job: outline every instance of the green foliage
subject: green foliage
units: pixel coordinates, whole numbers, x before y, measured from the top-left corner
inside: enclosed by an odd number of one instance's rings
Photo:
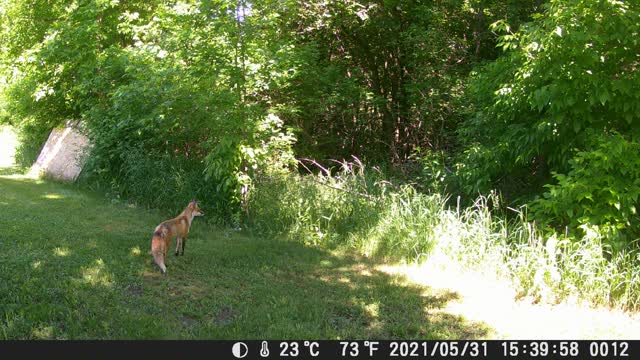
[[[434,250],[434,258],[447,262],[458,262],[472,270],[493,274],[512,280],[519,298],[526,298],[531,301],[554,304],[564,300],[575,301],[586,300],[593,304],[633,310],[640,306],[640,266],[640,251],[633,249],[612,253],[605,244],[606,237],[594,227],[584,226],[584,235],[576,237],[542,234],[530,220],[525,209],[517,210],[509,221],[503,216],[495,216],[490,209],[496,199],[479,197],[471,207],[444,210],[437,215],[437,245]]]
[[[69,120],[81,120],[94,144],[90,171],[115,189],[127,187],[121,174],[131,173],[124,162],[130,148],[148,155],[150,159],[164,159],[167,154],[183,156],[196,164],[204,164],[206,181],[215,184],[217,199],[226,199],[225,208],[246,207],[253,179],[272,167],[272,159],[291,159],[295,131],[297,153],[320,159],[349,157],[354,154],[384,161],[406,161],[416,148],[443,150],[453,145],[453,131],[467,108],[461,101],[464,74],[473,62],[496,56],[493,48],[496,38],[486,30],[485,23],[510,16],[516,23],[528,17],[537,2],[528,1],[516,6],[495,1],[481,2],[448,1],[443,3],[356,1],[333,2],[317,1],[227,0],[212,2],[111,1],[91,0],[72,2],[3,2],[0,37],[7,42],[1,59],[2,93],[0,116],[15,124],[30,120],[46,127],[60,126]],[[260,129],[271,117],[281,119],[273,137]]]
[[[217,193],[231,194],[231,198],[235,200],[235,205],[239,204],[246,210],[248,205],[250,188],[253,188],[253,180],[260,177],[281,176],[287,174],[295,163],[292,146],[296,139],[289,129],[283,129],[283,123],[275,114],[269,114],[249,132],[251,137],[240,140],[230,137],[222,138],[214,150],[209,154],[205,160],[207,164],[206,173],[210,178],[217,180]]]
[[[491,27],[504,34],[497,44],[508,52],[503,57],[478,69],[472,76],[469,95],[477,109],[459,130],[459,137],[465,145],[456,169],[461,189],[468,194],[483,193],[496,188],[507,197],[509,203],[530,201],[544,192],[544,197],[532,202],[535,218],[539,223],[552,225],[558,231],[571,233],[579,242],[586,226],[604,235],[604,243],[616,253],[631,246],[638,239],[636,210],[638,193],[638,132],[640,121],[637,62],[638,44],[636,38],[640,31],[640,8],[637,2],[609,1],[603,2],[554,0],[545,5],[545,12],[517,31],[513,31],[506,22],[497,22]]]
[[[638,291],[627,282],[637,278],[634,242],[637,238],[638,146],[640,123],[638,59],[640,12],[638,2],[550,0],[540,15],[540,1],[355,1],[230,0],[208,1],[0,1],[0,122],[14,125],[20,132],[19,162],[27,166],[34,158],[51,128],[78,120],[93,143],[82,181],[119,197],[174,213],[189,199],[199,197],[214,220],[240,225],[243,215],[254,230],[266,233],[286,233],[308,244],[333,247],[344,244],[366,254],[421,260],[453,225],[465,230],[456,235],[462,249],[512,258],[524,288],[539,295],[545,288],[562,293],[556,274],[570,278],[571,271],[585,271],[597,277],[600,302],[605,293],[629,307],[638,305],[630,298]],[[533,233],[524,220],[513,226],[486,214],[487,206],[467,212],[457,207],[455,214],[444,208],[443,192],[486,193],[494,189],[522,203],[542,192],[547,183],[547,195],[533,203],[536,219],[560,229],[568,225],[575,243],[562,243],[564,265],[558,265],[512,231]],[[324,164],[355,155],[395,170],[414,167],[403,178],[417,185],[394,187],[383,177],[357,163],[343,163],[341,171],[323,170],[320,176],[301,177],[289,172],[295,164],[294,154],[310,157]],[[575,263],[582,252],[594,255],[588,265]],[[459,150],[456,164],[449,169],[453,150]],[[568,284],[590,284],[582,277]]]
[[[15,164],[26,169],[31,166],[36,160],[49,135],[51,130],[50,126],[38,122],[31,119],[24,119],[16,130],[18,134],[18,145],[15,150]]]
[[[599,232],[606,235],[606,243],[616,251],[622,250],[640,237],[638,230],[640,225],[636,207],[640,205],[639,199],[640,191],[640,143],[627,140],[619,134],[598,136],[589,150],[579,152],[570,161],[571,169],[566,175],[555,173],[556,184],[550,184],[546,186],[548,190],[543,197],[533,202],[532,210],[536,212],[536,218],[551,224],[567,224],[573,229],[584,229],[584,225],[590,228],[597,227]]]
[[[484,191],[497,186],[510,186],[516,194],[532,187],[538,187],[548,180],[550,172],[566,172],[576,151],[585,150],[590,141],[590,134],[605,131],[616,131],[626,136],[635,136],[640,120],[638,108],[640,93],[636,87],[640,82],[636,68],[638,47],[636,36],[640,31],[640,13],[637,2],[605,1],[572,1],[557,0],[549,2],[544,13],[518,31],[504,35],[498,44],[510,51],[505,56],[480,70],[480,74],[472,79],[472,97],[477,105],[477,111],[460,132],[460,138],[466,145],[460,172],[468,192]],[[495,30],[509,30],[505,23],[497,23]]]
[[[499,245],[505,252],[506,256],[502,260],[502,266],[508,270],[507,275],[514,279],[520,290],[520,296],[527,297],[535,301],[554,303],[567,299],[574,301],[581,299],[588,300],[591,304],[626,309],[637,309],[640,304],[638,281],[640,277],[637,251],[610,253],[604,250],[606,246],[602,241],[607,239],[597,232],[585,227],[584,235],[576,240],[575,238],[562,238],[558,239],[555,235],[545,239],[543,244],[541,234],[531,233],[531,241],[526,243],[513,243],[507,246]]]
[[[139,203],[171,210],[183,207],[185,201],[197,195],[214,210],[215,218],[238,221],[239,205],[246,203],[252,177],[290,167],[295,139],[276,114],[283,109],[273,104],[267,90],[286,80],[288,68],[286,44],[271,41],[278,34],[263,31],[264,18],[258,15],[272,16],[273,11],[260,2],[224,1],[217,4],[180,2],[170,4],[108,1],[83,1],[62,7],[41,30],[41,36],[15,46],[16,55],[4,58],[3,79],[9,77],[2,92],[2,114],[24,131],[25,153],[39,147],[39,135],[46,129],[64,124],[69,119],[80,120],[92,143],[90,159],[83,175],[84,181],[119,196],[129,198]],[[12,10],[27,18],[32,15],[28,6],[16,5]],[[3,30],[3,36],[13,36],[21,27]]]
[[[416,187],[423,192],[446,194],[451,194],[456,192],[452,191],[456,186],[454,174],[447,166],[448,156],[444,151],[424,150],[417,148],[415,153],[411,157],[419,168],[419,174],[412,174],[411,180],[416,181]]]
[[[296,148],[301,155],[322,159],[344,159],[354,155],[372,162],[405,162],[417,148],[443,150],[455,146],[455,128],[464,116],[468,104],[462,101],[465,75],[475,62],[495,58],[495,37],[484,24],[508,17],[517,24],[535,10],[537,1],[504,2],[500,1],[453,1],[429,2],[412,0],[408,1],[308,1],[292,4],[281,14],[286,28],[293,37],[295,64],[292,82],[283,89],[288,99],[283,99],[294,111],[287,115],[286,120],[302,130]]]
[[[94,156],[89,157],[86,169],[79,181],[89,187],[106,193],[116,200],[138,204],[160,209],[166,214],[176,214],[182,211],[190,199],[198,199],[207,210],[207,220],[217,223],[229,222],[233,215],[233,209],[227,206],[228,199],[224,198],[217,193],[213,183],[203,181],[204,165],[196,163],[182,156],[176,156],[145,153],[141,148],[130,147],[126,150],[119,149],[123,154],[119,162],[119,171],[118,176],[112,176],[103,167],[107,164],[102,163],[98,152],[93,152]]]

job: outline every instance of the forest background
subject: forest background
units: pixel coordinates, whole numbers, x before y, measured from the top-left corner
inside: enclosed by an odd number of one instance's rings
[[[516,281],[521,294],[552,303],[576,295],[595,303],[633,310],[640,306],[640,219],[637,210],[640,187],[640,81],[637,69],[640,63],[640,4],[633,1],[590,1],[396,0],[360,1],[221,0],[201,1],[49,0],[0,1],[0,123],[12,125],[19,132],[18,162],[25,167],[32,164],[52,128],[76,121],[92,142],[79,183],[119,199],[173,213],[181,211],[185,199],[199,198],[213,222],[247,229],[263,236],[286,235],[309,246],[346,247],[368,256],[423,261],[437,248],[469,266],[488,266]]]

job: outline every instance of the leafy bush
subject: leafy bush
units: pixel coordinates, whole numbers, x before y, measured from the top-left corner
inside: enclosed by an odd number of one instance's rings
[[[540,191],[543,184],[549,181],[551,172],[566,173],[577,151],[585,151],[588,147],[593,133],[616,131],[626,137],[634,135],[640,123],[640,93],[637,88],[640,80],[637,70],[637,37],[640,33],[640,6],[638,2],[607,1],[578,1],[552,0],[546,6],[546,11],[514,34],[505,22],[494,23],[494,29],[505,33],[499,44],[509,52],[495,62],[481,68],[472,79],[470,96],[477,110],[460,131],[460,141],[466,145],[458,170],[467,193],[484,193],[497,187],[519,196],[528,191]]]
[[[239,222],[240,205],[246,205],[251,179],[261,173],[289,166],[294,138],[276,114],[282,110],[267,90],[286,81],[293,70],[287,56],[290,49],[287,44],[270,41],[277,31],[264,32],[263,16],[245,16],[240,22],[237,6],[246,7],[244,2],[201,3],[89,1],[74,3],[38,1],[34,4],[20,1],[0,11],[0,17],[12,24],[15,17],[19,26],[0,29],[0,38],[16,40],[6,47],[12,53],[0,54],[0,117],[22,129],[25,162],[41,143],[41,134],[70,120],[79,121],[87,131],[92,147],[83,181],[145,205],[176,209],[198,193],[213,217]],[[252,3],[253,11],[277,12],[262,3]],[[196,192],[191,184],[197,182],[202,190]],[[38,25],[28,25],[36,19]]]
[[[640,237],[640,219],[636,210],[640,203],[640,143],[633,141],[629,141],[618,134],[598,136],[590,150],[578,152],[574,158],[570,160],[571,169],[567,175],[554,173],[557,184],[546,185],[548,190],[543,197],[533,202],[533,209],[538,219],[553,224],[568,224],[572,230],[583,229],[583,226],[597,226],[600,233],[606,234],[606,245],[612,246],[614,251],[620,251],[631,245]]]
[[[18,141],[18,145],[15,150],[15,163],[19,166],[25,168],[31,167],[39,155],[51,131],[51,127],[40,122],[24,119],[17,127]]]
[[[216,197],[215,184],[203,180],[204,165],[183,157],[177,156],[153,154],[145,153],[141,148],[130,148],[127,152],[123,152],[118,175],[114,176],[100,166],[98,153],[90,157],[79,181],[89,187],[107,193],[110,197],[150,207],[161,209],[163,213],[175,215],[183,210],[189,200],[198,199],[207,210],[207,220],[219,223],[228,223],[233,217],[233,208],[226,206],[227,199]]]
[[[443,151],[425,150],[419,148],[412,154],[411,158],[416,164],[419,170],[412,173],[411,178],[416,184],[416,188],[422,192],[446,194],[455,193],[454,189],[457,187],[456,179],[453,175],[453,171],[447,167],[448,155]]]

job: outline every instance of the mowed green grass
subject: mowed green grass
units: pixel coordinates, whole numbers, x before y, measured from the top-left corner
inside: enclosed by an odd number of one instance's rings
[[[161,275],[149,256],[150,240],[154,227],[169,215],[112,202],[96,194],[81,190],[74,186],[42,181],[11,174],[17,169],[2,168],[0,174],[0,339],[301,339],[482,338],[488,333],[486,327],[437,310],[456,298],[456,294],[412,285],[403,278],[390,276],[375,270],[374,263],[348,255],[307,247],[294,241],[262,238],[208,225],[199,218],[194,221],[184,256],[167,258],[168,275]]]

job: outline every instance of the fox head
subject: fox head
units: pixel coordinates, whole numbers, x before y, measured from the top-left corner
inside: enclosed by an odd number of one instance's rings
[[[191,209],[193,216],[203,216],[205,215],[203,211],[201,210],[197,201],[196,200],[192,200],[189,204],[188,207]]]

